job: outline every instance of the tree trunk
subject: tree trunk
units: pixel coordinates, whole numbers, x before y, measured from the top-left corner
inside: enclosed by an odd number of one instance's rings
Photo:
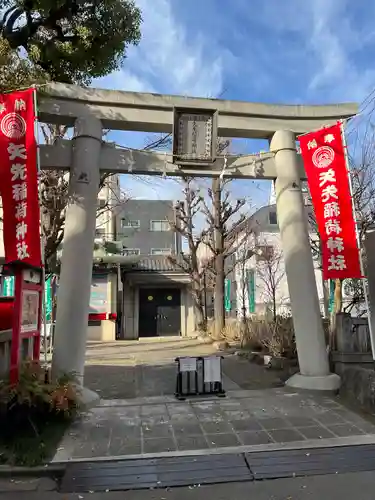
[[[241,286],[241,290],[242,310],[242,322],[245,326],[247,322],[247,317],[246,296],[246,290],[247,284],[245,276],[246,272],[245,266],[243,263],[241,270],[241,276],[240,280]]]
[[[343,280],[339,279],[335,279],[334,301],[333,310],[331,316],[330,329],[329,342],[329,346],[331,351],[335,349],[336,341],[336,317],[338,313],[342,312],[342,307],[343,303],[342,298],[342,292],[343,294],[342,286]]]
[[[206,331],[206,320],[205,313],[203,292],[201,284],[201,279],[198,271],[196,269],[192,274],[192,290],[194,303],[195,321],[195,326],[196,330]],[[194,269],[198,268],[195,254],[192,258]]]
[[[220,209],[221,209],[221,180],[218,178],[214,178],[212,185],[214,196],[214,215],[215,227],[214,231],[215,245],[215,272],[216,276],[214,294],[214,315],[215,319],[214,330],[214,337],[218,340],[221,338],[225,325],[224,289],[225,273],[224,243]]]
[[[245,326],[247,322],[246,307],[245,303],[243,303],[242,308],[242,321],[244,325],[245,323]]]
[[[324,314],[325,318],[329,318],[329,283],[326,279],[325,281],[322,277],[323,300],[324,304]]]
[[[194,301],[195,317],[195,323],[196,330],[197,330],[201,333],[206,332],[207,328],[203,307],[200,301],[196,300]]]
[[[277,316],[277,308],[276,295],[276,291],[273,291],[273,295],[272,299],[273,303],[273,320],[276,324]]]
[[[215,339],[221,339],[222,335],[225,325],[225,318],[224,295],[225,290],[224,283],[224,259],[223,255],[218,255],[216,261],[216,272],[217,274],[215,284],[214,304],[215,324]]]
[[[329,286],[329,282],[323,278],[323,272],[321,272],[322,287],[323,295],[323,300],[324,314],[325,318],[329,318],[329,301],[330,295]],[[319,239],[320,242],[319,247],[319,259],[320,269],[323,269],[322,254],[322,249],[321,240]]]

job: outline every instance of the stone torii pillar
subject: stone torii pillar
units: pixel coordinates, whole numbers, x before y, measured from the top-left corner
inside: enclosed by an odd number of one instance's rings
[[[340,385],[340,379],[338,375],[330,373],[322,320],[320,310],[308,230],[308,223],[301,190],[301,183],[296,148],[295,135],[292,131],[282,130],[275,133],[270,144],[271,151],[275,154],[276,178],[276,199],[278,219],[292,312],[300,369],[300,373],[293,376],[287,381],[287,385],[296,388],[316,390],[337,390]]]
[[[100,162],[102,139],[102,125],[100,120],[92,116],[76,119],[73,142],[72,161],[69,186],[69,201],[66,211],[65,228],[61,264],[60,283],[57,301],[57,311],[52,370],[55,375],[70,373],[74,373],[82,387],[81,401],[85,403],[89,403],[100,398],[95,393],[83,388],[83,381],[88,324],[89,303],[92,278],[93,252],[96,222],[96,213],[97,201],[100,179]]]

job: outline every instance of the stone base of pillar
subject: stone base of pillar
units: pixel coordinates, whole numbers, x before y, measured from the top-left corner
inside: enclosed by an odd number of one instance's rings
[[[101,399],[99,395],[95,392],[83,386],[78,386],[77,388],[79,405],[84,409],[89,409],[97,405]]]
[[[340,388],[341,382],[339,375],[332,373],[325,376],[308,376],[298,373],[289,378],[286,382],[286,386],[293,388],[306,390],[335,392]]]

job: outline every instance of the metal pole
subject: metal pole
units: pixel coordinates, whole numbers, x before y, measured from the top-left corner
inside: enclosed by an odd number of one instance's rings
[[[341,133],[344,149],[345,161],[348,177],[352,205],[353,219],[354,217],[357,245],[359,254],[361,273],[363,277],[361,281],[363,289],[365,304],[367,309],[369,330],[373,360],[375,361],[375,339],[371,321],[371,315],[368,298],[368,293],[366,285],[366,280],[364,270],[363,260],[361,250],[361,246],[360,237],[357,225],[356,210],[354,202],[353,191],[353,187],[350,167],[348,159],[346,138],[344,131],[344,125],[347,120],[340,120],[341,128]]]

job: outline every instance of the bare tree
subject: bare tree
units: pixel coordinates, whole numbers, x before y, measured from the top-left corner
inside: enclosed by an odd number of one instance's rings
[[[214,335],[215,339],[220,339],[225,325],[224,292],[225,270],[225,260],[236,252],[238,241],[235,236],[243,225],[246,219],[246,215],[241,212],[246,203],[244,199],[239,199],[234,202],[230,201],[230,194],[228,190],[223,188],[228,185],[228,181],[224,181],[218,177],[212,179],[212,187],[208,189],[209,203],[203,199],[202,201],[207,227],[204,237],[204,242],[212,253],[214,281],[215,285],[214,292],[214,314],[215,318]]]
[[[188,248],[188,252],[181,252],[181,259],[169,255],[168,259],[174,264],[180,267],[184,272],[188,273],[191,279],[191,286],[194,302],[196,327],[201,330],[206,331],[206,317],[204,309],[203,284],[203,278],[205,270],[205,265],[200,262],[197,254],[199,245],[202,243],[205,231],[197,231],[196,224],[196,216],[200,212],[203,198],[200,194],[200,190],[195,187],[193,179],[188,177],[182,177],[184,201],[177,202],[176,211],[176,217],[175,221],[170,221],[172,229],[181,235],[185,239]]]
[[[261,284],[265,302],[271,305],[272,318],[276,322],[278,313],[278,303],[280,286],[285,277],[285,271],[283,257],[282,253],[279,249],[265,241],[262,245],[259,246],[259,254],[257,257],[257,279]]]
[[[213,179],[211,188],[208,188],[208,201],[200,194],[200,190],[195,187],[192,179],[186,176],[183,180],[183,188],[184,202],[179,204],[176,218],[176,222],[170,221],[172,228],[181,234],[187,242],[188,252],[182,254],[182,261],[172,256],[168,258],[189,274],[192,280],[192,286],[197,318],[197,327],[206,329],[206,320],[204,312],[204,287],[203,278],[208,277],[209,283],[214,285],[215,289],[214,299],[215,321],[215,337],[220,338],[225,322],[224,300],[225,260],[236,251],[235,238],[230,238],[243,223],[246,218],[245,215],[240,215],[240,211],[245,204],[245,200],[238,200],[233,204],[230,200],[229,192],[223,189],[228,182],[218,178]],[[171,134],[166,134],[147,144],[145,149],[169,149],[172,143]],[[217,154],[222,155],[227,154],[230,144],[230,139],[217,138]],[[195,219],[200,210],[204,213],[206,221],[205,227],[201,231],[197,231]],[[200,245],[206,245],[211,252],[211,256],[204,261],[198,258],[198,249]]]
[[[208,288],[215,288],[215,323],[218,317],[218,307],[221,312],[220,326],[215,325],[218,333],[214,336],[219,339],[224,325],[224,280],[227,275],[234,270],[235,264],[231,266],[226,266],[226,260],[234,255],[242,241],[238,237],[238,231],[241,227],[245,231],[244,222],[247,217],[239,212],[245,204],[244,200],[230,201],[230,195],[228,191],[222,192],[222,185],[220,180],[220,206],[217,201],[218,193],[209,187],[207,200],[202,193],[202,188],[198,188],[193,179],[185,176],[182,180],[184,201],[177,203],[175,221],[170,221],[172,229],[180,234],[187,243],[187,251],[178,256],[170,256],[169,260],[179,267],[190,276],[195,309],[197,328],[206,329],[205,299]],[[203,212],[205,221],[198,220],[198,215]],[[221,285],[222,293],[218,292],[218,281]],[[216,199],[217,209],[213,208]],[[212,183],[215,186],[217,180]]]
[[[65,222],[65,214],[69,199],[69,172],[58,170],[42,170],[40,176],[41,225],[44,244],[45,261],[47,273],[56,271],[57,267],[57,252],[62,243],[64,234]],[[127,202],[127,197],[119,190],[118,192],[111,183],[111,174],[105,174],[101,175],[98,194],[105,184],[113,194],[106,201],[97,207],[97,217],[113,217],[113,212],[120,209],[123,204]],[[45,144],[52,145],[57,141],[64,138],[68,131],[67,126],[55,125],[49,125],[43,124],[41,128]]]
[[[250,270],[248,265],[249,261],[254,254],[254,250],[250,250],[246,242],[250,240],[248,238],[244,238],[245,241],[240,245],[235,255],[235,260],[236,280],[237,284],[240,288],[241,321],[245,327],[247,324],[247,313],[248,309],[246,305],[247,301],[249,304],[250,296],[248,273]]]

